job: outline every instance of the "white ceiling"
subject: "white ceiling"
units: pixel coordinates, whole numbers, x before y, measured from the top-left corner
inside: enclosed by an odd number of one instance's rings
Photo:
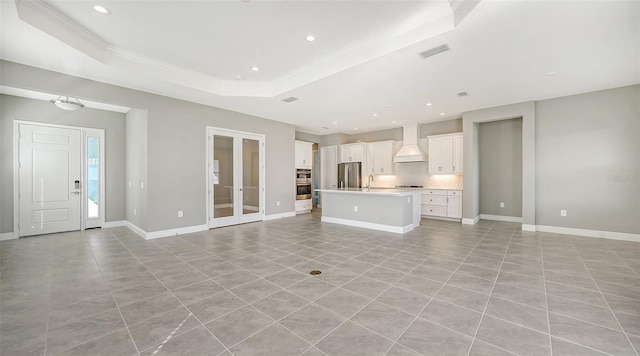
[[[464,19],[459,10],[469,5],[443,1],[101,1],[113,14],[101,15],[93,10],[94,1],[1,0],[0,55],[2,59],[141,90],[220,107],[296,125],[299,130],[317,134],[362,132],[397,127],[407,123],[457,118],[465,111],[518,102],[542,99],[640,83],[640,1],[482,1]],[[451,50],[423,60],[417,53],[447,43]],[[300,99],[290,104],[280,101],[292,95]],[[318,39],[311,44],[303,39],[309,33]],[[467,91],[470,95],[460,99],[455,93]],[[260,66],[260,72],[251,71],[252,66]]]

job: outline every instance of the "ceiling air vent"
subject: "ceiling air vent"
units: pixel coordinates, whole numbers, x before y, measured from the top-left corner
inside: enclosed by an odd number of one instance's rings
[[[457,96],[460,97],[464,97],[470,95],[465,91],[463,92],[461,92],[457,93]]]
[[[443,44],[443,45],[438,46],[420,53],[419,54],[423,59],[449,50],[450,49],[448,45],[447,44]]]
[[[297,100],[299,99],[295,97],[294,97],[289,97],[281,100],[284,102],[290,103]]]

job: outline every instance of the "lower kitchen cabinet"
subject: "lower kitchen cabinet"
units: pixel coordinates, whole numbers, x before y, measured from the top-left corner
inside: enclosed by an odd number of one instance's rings
[[[421,215],[425,217],[439,218],[462,219],[462,190],[446,190],[434,189],[421,192]]]
[[[305,199],[301,200],[296,200],[295,205],[295,210],[296,214],[307,213],[311,211],[312,209],[312,200],[310,199]]]

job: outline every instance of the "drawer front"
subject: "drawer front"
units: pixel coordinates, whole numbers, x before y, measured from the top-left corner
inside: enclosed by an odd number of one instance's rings
[[[462,196],[462,191],[460,190],[449,190],[447,193],[447,195],[452,196]]]
[[[447,190],[427,190],[423,192],[422,193],[422,194],[429,195],[447,195]]]
[[[425,204],[421,205],[421,215],[428,216],[434,216],[445,217],[447,216],[446,211],[446,206],[441,206]]]
[[[447,203],[447,198],[446,196],[434,195],[424,195],[422,196],[421,197],[421,204],[436,205],[446,205]]]

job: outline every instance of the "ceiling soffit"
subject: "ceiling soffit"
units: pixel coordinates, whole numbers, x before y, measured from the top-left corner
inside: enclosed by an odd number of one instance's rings
[[[114,46],[88,30],[44,1],[40,0],[15,0],[19,18],[90,57],[107,66],[128,72],[142,73],[176,85],[223,96],[273,97],[372,60],[451,30],[478,4],[478,0],[452,0],[448,2],[436,2],[434,7],[429,7],[429,13],[416,13],[395,29],[375,38],[366,38],[346,49],[290,71],[285,75],[272,81],[247,81],[225,80],[186,68],[167,63]]]

